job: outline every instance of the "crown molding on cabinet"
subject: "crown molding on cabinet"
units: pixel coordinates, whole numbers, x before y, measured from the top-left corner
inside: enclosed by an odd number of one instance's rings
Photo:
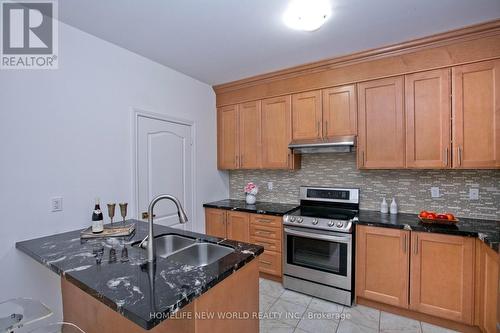
[[[215,86],[213,88],[217,96],[217,106],[221,106],[316,89],[326,88],[340,85],[440,68],[486,60],[500,58],[500,19],[401,43],[302,65]]]

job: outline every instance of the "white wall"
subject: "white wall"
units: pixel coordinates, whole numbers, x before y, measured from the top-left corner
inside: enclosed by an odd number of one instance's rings
[[[227,175],[216,170],[216,141],[215,96],[210,86],[123,49],[61,23],[59,30],[59,70],[0,71],[0,259],[0,300],[22,296],[40,299],[61,315],[59,280],[56,275],[14,249],[16,241],[77,229],[88,225],[94,198],[98,195],[103,202],[114,201],[126,201],[132,203],[131,111],[133,107],[194,121],[196,128],[196,159],[199,164],[195,178],[197,230],[203,230],[203,202],[229,197]],[[49,208],[51,196],[64,196],[64,212],[51,213]],[[136,211],[132,205],[129,211]]]

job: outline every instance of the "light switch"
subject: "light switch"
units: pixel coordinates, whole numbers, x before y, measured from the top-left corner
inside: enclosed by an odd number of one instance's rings
[[[440,192],[439,187],[431,187],[431,197],[434,198],[439,198],[440,196]]]
[[[51,198],[51,211],[54,212],[62,211],[63,209],[63,198],[61,197],[55,197]]]

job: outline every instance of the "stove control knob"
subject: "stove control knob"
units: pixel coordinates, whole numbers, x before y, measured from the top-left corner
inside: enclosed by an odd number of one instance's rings
[[[329,221],[328,224],[329,227],[333,227],[334,225],[334,221]]]
[[[317,225],[318,223],[318,219],[313,219],[312,222],[313,225]]]
[[[338,221],[336,224],[336,227],[339,228],[343,228],[344,227],[344,223],[342,221]]]
[[[295,222],[295,217],[291,216],[293,217],[290,217],[290,222]]]
[[[297,218],[297,222],[300,223],[304,222],[303,221],[303,218],[299,218],[301,217]]]

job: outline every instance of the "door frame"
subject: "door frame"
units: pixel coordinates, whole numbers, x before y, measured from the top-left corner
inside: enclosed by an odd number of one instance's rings
[[[197,196],[195,191],[197,182],[196,175],[196,156],[195,152],[196,148],[196,124],[194,121],[175,117],[169,115],[145,110],[134,106],[131,113],[132,119],[131,123],[132,131],[132,146],[132,198],[134,205],[134,212],[136,220],[140,220],[138,177],[139,179],[138,160],[138,121],[140,117],[188,126],[191,128],[191,162],[192,160],[191,173],[192,180],[191,185],[191,201],[192,201],[190,225],[191,226],[184,229],[190,231],[198,230],[198,226],[196,224],[198,220],[197,216],[196,203]]]

